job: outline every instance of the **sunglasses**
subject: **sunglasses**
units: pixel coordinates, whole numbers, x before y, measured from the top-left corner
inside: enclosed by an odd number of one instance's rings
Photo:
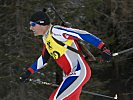
[[[39,23],[44,23],[44,21],[40,20],[39,20],[35,22],[31,22],[30,26],[31,25],[33,27],[37,26],[35,25]]]
[[[35,22],[31,22],[30,26],[31,25],[33,27],[35,27],[37,23]]]

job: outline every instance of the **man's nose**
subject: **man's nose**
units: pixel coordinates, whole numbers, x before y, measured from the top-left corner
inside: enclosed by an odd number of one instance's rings
[[[33,30],[33,28],[34,27],[30,26],[30,30]]]

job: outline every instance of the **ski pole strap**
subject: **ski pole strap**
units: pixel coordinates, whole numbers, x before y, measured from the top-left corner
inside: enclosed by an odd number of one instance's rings
[[[63,47],[68,49],[80,55],[82,55],[81,52],[80,52],[76,49],[70,46],[69,46],[58,40],[53,37],[52,37],[56,43],[57,42],[59,45],[63,46]]]

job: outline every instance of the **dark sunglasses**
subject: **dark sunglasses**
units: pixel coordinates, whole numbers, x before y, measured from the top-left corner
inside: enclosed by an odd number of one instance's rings
[[[32,22],[30,25],[33,27],[35,27],[37,23],[36,22]]]
[[[44,21],[43,20],[39,20],[35,22],[32,22],[30,25],[33,27],[37,26],[35,25],[39,23],[44,23]]]

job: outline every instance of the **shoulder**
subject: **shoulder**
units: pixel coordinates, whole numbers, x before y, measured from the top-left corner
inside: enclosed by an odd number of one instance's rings
[[[66,27],[65,27],[58,25],[53,25],[52,32],[57,31],[65,31]]]
[[[73,32],[75,29],[76,31],[76,29],[69,27],[62,26],[58,25],[54,25],[52,31],[56,30],[66,32]]]
[[[53,25],[51,29],[52,34],[54,34],[58,35],[63,33],[62,29],[61,31],[62,26],[57,25]]]
[[[63,35],[65,32],[61,30],[63,27],[58,25],[53,25],[51,29],[51,33],[53,38],[54,37],[56,39],[61,41],[66,41],[66,39],[64,38],[64,35]],[[61,29],[60,28],[61,28]]]
[[[61,26],[57,25],[56,24],[53,28],[53,33],[55,31],[59,31],[71,33],[80,34],[86,34],[87,33],[88,35],[89,31],[88,33],[87,31],[74,28],[66,27]]]

